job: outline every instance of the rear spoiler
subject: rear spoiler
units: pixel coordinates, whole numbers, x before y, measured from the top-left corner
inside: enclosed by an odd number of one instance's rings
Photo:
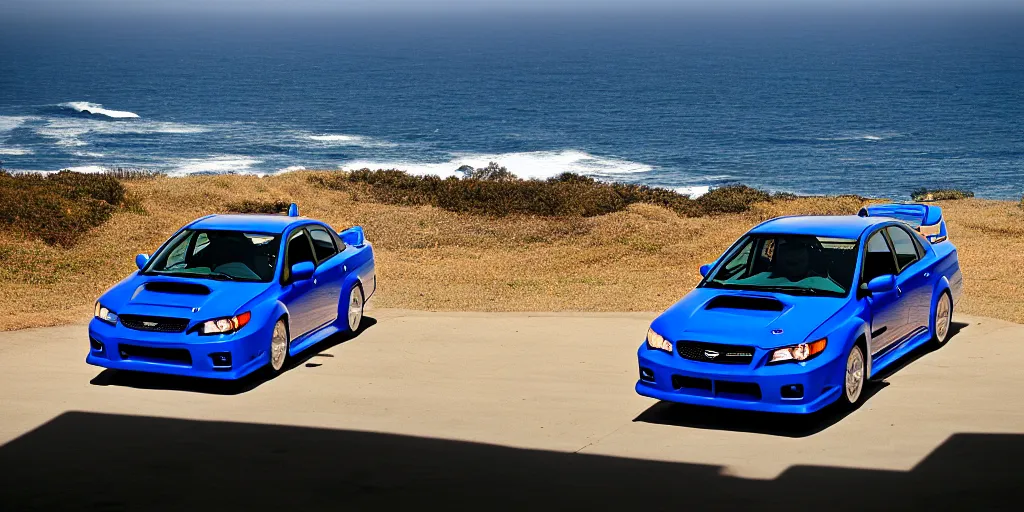
[[[365,244],[365,238],[363,228],[359,225],[337,233],[345,244],[353,246],[361,246]]]
[[[947,231],[941,208],[937,206],[918,204],[880,204],[867,206],[861,209],[857,215],[864,217],[883,217],[892,218],[904,222],[919,232],[932,244],[939,243],[948,239]]]

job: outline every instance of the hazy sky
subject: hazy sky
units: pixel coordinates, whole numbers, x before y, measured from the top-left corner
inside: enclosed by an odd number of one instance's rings
[[[64,14],[113,12],[128,13],[175,12],[179,13],[216,11],[241,13],[250,12],[470,12],[552,10],[581,12],[616,10],[638,11],[649,10],[798,9],[814,11],[848,8],[882,10],[897,8],[932,11],[950,8],[968,10],[992,8],[1013,8],[1024,11],[1022,0],[0,0],[0,12]]]

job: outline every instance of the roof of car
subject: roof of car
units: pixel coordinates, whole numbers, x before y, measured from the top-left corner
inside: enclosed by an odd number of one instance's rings
[[[856,239],[866,230],[870,227],[894,221],[890,218],[880,217],[862,217],[855,215],[846,215],[844,216],[793,216],[781,217],[769,220],[753,228],[750,233],[767,233],[809,235]]]
[[[196,220],[189,227],[197,229],[231,230],[267,233],[283,233],[292,225],[308,222],[312,220],[304,217],[293,217],[284,215],[262,214],[224,214],[220,215],[213,215]]]

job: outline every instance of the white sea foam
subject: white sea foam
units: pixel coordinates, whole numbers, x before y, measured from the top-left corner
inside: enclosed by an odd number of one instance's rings
[[[87,166],[83,166],[69,167],[61,170],[67,170],[75,172],[84,173],[99,173],[106,172],[107,168],[102,166],[94,165]]]
[[[86,158],[103,158],[107,154],[98,152],[78,151],[71,152],[74,156]]]
[[[689,196],[691,198],[696,198],[701,196],[709,192],[711,187],[707,185],[702,185],[698,186],[693,186],[675,187],[671,189],[680,194]]]
[[[815,139],[819,141],[827,141],[848,142],[859,141],[876,142],[885,140],[899,136],[896,134],[849,134],[847,135],[843,135],[832,137],[826,137]]]
[[[9,132],[19,127],[29,121],[39,119],[32,116],[0,116],[0,133]]]
[[[203,173],[220,174],[224,173],[253,174],[252,166],[262,163],[262,160],[244,156],[230,155],[222,155],[199,159],[183,159],[174,161],[167,173],[171,176],[183,176],[191,174]]]
[[[0,155],[14,156],[27,155],[35,153],[31,149],[16,147],[0,147]]]
[[[293,165],[295,166],[290,166],[278,170],[279,174],[280,173],[299,171],[306,170],[308,169],[304,166],[300,165]]]
[[[475,168],[486,167],[489,162],[496,162],[521,178],[549,178],[565,172],[602,176],[650,171],[654,168],[645,164],[615,158],[595,156],[585,152],[573,150],[494,154],[457,154],[449,161],[437,163],[428,163],[409,161],[354,160],[342,164],[342,169],[399,169],[417,175],[435,175],[443,177],[458,175],[456,170],[465,164]]]
[[[77,111],[77,112],[103,116],[116,119],[139,118],[139,115],[132,112],[107,109],[100,104],[76,101],[58,104],[61,107]]]
[[[170,122],[142,121],[110,122],[87,119],[65,119],[47,119],[46,124],[32,127],[36,134],[45,137],[55,139],[57,145],[71,147],[88,145],[81,137],[90,134],[110,135],[129,134],[190,134],[206,132],[208,128],[204,127]]]
[[[304,137],[309,140],[325,146],[351,146],[372,148],[373,147],[393,147],[397,144],[364,136],[344,134],[309,134]]]

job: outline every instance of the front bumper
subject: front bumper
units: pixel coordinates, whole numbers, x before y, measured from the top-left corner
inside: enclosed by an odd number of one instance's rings
[[[269,347],[274,325],[264,326],[249,324],[237,333],[226,335],[201,336],[196,333],[166,333],[132,330],[120,324],[111,325],[94,318],[89,325],[90,348],[86,363],[106,368],[226,380],[234,380],[249,374],[269,363]],[[224,354],[230,354],[230,364],[224,365]]]
[[[635,387],[638,394],[656,399],[687,404],[765,412],[807,414],[817,411],[837,400],[841,394],[840,377],[845,369],[843,361],[829,350],[804,363],[789,363],[767,366],[756,364],[766,355],[759,349],[755,351],[754,365],[719,364],[687,360],[676,354],[648,348],[645,342],[637,352],[641,376]],[[796,386],[801,390],[799,397],[795,397]]]

